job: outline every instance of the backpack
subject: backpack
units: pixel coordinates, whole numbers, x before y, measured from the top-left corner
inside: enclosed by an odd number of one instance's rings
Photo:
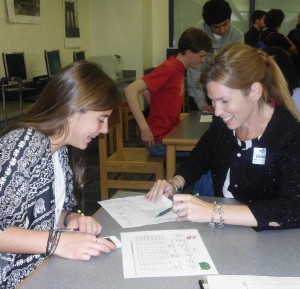
[[[261,39],[261,35],[262,33],[259,34],[259,38],[257,43],[254,47],[258,49],[261,49],[262,50],[266,48],[266,46],[264,42],[267,39],[273,34],[277,32],[272,31],[274,32],[269,33],[265,38],[264,40]]]

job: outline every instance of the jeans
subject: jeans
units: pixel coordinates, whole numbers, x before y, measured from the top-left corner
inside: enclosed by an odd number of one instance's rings
[[[148,149],[148,150],[151,155],[160,156],[165,156],[166,154],[166,147],[162,142],[158,142],[153,146],[149,148]],[[185,157],[189,156],[190,152],[181,151],[177,151],[176,154],[177,157]]]
[[[212,179],[212,175],[211,171],[208,171],[208,173],[204,175],[203,175],[194,183],[192,195],[199,194],[199,196],[207,196],[212,197],[214,196],[214,192]]]

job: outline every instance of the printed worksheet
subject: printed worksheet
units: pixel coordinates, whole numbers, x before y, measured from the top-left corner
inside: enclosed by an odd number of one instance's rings
[[[229,288],[232,289],[300,289],[300,277],[281,277],[261,276],[239,275],[219,275],[217,276],[207,276],[208,284],[209,289]]]
[[[120,198],[117,198],[101,201],[99,203],[121,226],[123,228],[129,228],[161,223],[168,222],[176,221],[177,215],[170,209],[170,211],[162,216],[157,217],[157,215],[167,209],[171,208],[173,204],[171,200],[163,196],[161,201],[157,202],[152,202],[145,200],[144,195],[140,196],[136,196]]]
[[[178,276],[204,275],[209,274],[218,274],[218,273],[200,236],[199,232],[195,229],[183,229],[181,230],[165,230],[151,231],[129,232],[121,233],[123,268],[124,278],[159,277]]]

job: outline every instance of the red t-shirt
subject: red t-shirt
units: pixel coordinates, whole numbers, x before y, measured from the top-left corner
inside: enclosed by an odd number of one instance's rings
[[[150,73],[142,78],[148,87],[148,88],[151,93],[149,115],[147,119],[148,124],[154,136],[156,142],[161,142],[164,137],[179,123],[184,97],[184,78],[185,68],[182,62],[179,61],[176,56],[172,56]]]

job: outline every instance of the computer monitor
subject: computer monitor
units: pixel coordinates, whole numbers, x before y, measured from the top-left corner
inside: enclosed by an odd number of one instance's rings
[[[18,77],[22,79],[22,80],[26,80],[27,78],[26,66],[25,61],[24,52],[6,53],[3,52],[2,54],[4,66],[5,73],[6,77]]]
[[[48,76],[50,77],[54,75],[61,70],[61,67],[60,54],[59,50],[55,50],[49,51],[45,50],[44,52],[45,56],[45,59]]]
[[[85,51],[74,51],[73,54],[73,58],[74,62],[81,60],[85,60]]]

